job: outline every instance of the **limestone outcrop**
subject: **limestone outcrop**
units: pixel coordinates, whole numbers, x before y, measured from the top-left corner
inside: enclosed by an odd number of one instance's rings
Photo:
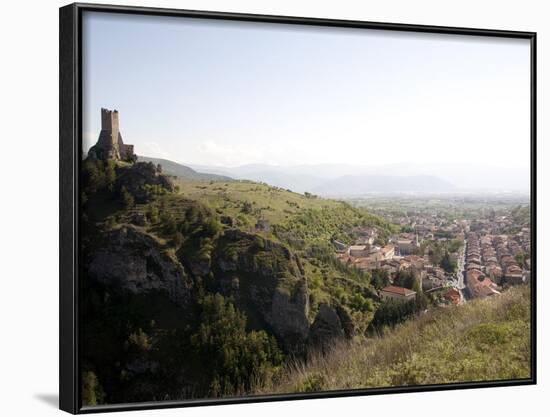
[[[311,327],[308,342],[312,346],[325,350],[333,343],[339,339],[343,339],[345,335],[340,318],[336,311],[327,304],[323,304],[320,305],[318,313]]]
[[[163,252],[156,240],[133,226],[127,225],[105,233],[100,246],[88,254],[87,271],[88,277],[115,289],[125,291],[136,294],[151,291],[164,291],[172,301],[184,308],[192,302],[192,282],[182,265],[173,257]]]
[[[304,349],[309,329],[308,313],[309,307],[307,284],[299,258],[283,245],[265,238],[237,230],[228,230],[219,240],[212,266],[216,280],[217,290],[225,295],[233,297],[238,307],[247,313],[251,326],[260,328],[264,327],[269,328],[280,341],[286,350],[292,352],[300,352]]]

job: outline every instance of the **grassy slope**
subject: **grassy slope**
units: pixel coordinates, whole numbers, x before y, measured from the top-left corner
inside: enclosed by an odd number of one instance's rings
[[[308,248],[313,244],[323,244],[329,247],[331,238],[335,237],[345,241],[354,240],[347,234],[351,228],[360,224],[375,225],[384,229],[392,228],[389,224],[363,210],[356,209],[340,201],[309,197],[283,189],[249,181],[217,182],[203,182],[175,179],[180,192],[160,197],[157,202],[146,204],[138,204],[126,213],[146,212],[151,204],[159,208],[160,213],[169,213],[178,221],[182,220],[186,208],[198,202],[209,207],[218,214],[232,217],[236,222],[235,226],[244,231],[261,235],[266,238],[281,242],[290,247],[301,259],[309,289],[310,299],[309,319],[313,320],[321,303],[346,305],[359,333],[363,332],[371,321],[376,305],[364,306],[364,298],[372,298],[373,290],[369,280],[364,274],[343,271],[330,262],[318,259],[308,253]],[[258,219],[265,219],[270,222],[271,231],[261,232],[254,229]],[[158,229],[162,226],[158,223],[146,227],[148,233],[158,236],[157,240],[164,242]],[[244,204],[249,203],[249,208],[245,211]]]
[[[236,217],[243,215],[242,208],[244,202],[250,202],[254,210],[264,218],[273,224],[280,223],[304,209],[311,209],[334,208],[341,206],[339,202],[332,200],[305,198],[303,195],[267,185],[248,181],[228,182],[203,183],[178,179],[176,183],[180,188],[180,192],[188,198],[208,202],[212,208],[222,210],[224,214]]]
[[[354,226],[362,224],[378,227],[387,231],[392,227],[380,218],[370,214],[365,210],[356,209],[341,201],[311,197],[265,184],[248,181],[202,183],[178,179],[176,183],[180,191],[179,197],[203,202],[220,214],[230,216],[237,220],[238,229],[259,234],[271,239],[279,240],[290,245],[295,253],[301,258],[309,288],[311,308],[308,312],[312,321],[321,303],[348,305],[358,332],[364,331],[372,319],[374,312],[359,306],[354,298],[360,294],[367,298],[371,297],[373,292],[371,285],[365,277],[346,274],[332,265],[308,255],[307,249],[310,245],[319,243],[328,245],[333,237],[349,242],[353,240],[348,233]],[[268,220],[272,227],[270,232],[255,232],[255,224],[259,218]],[[253,210],[245,212],[243,206],[246,201]]]
[[[333,234],[360,224],[375,225],[381,228],[389,229],[390,225],[378,217],[370,214],[365,210],[353,208],[349,205],[341,201],[313,197],[309,198],[301,194],[265,184],[248,181],[222,182],[212,182],[208,183],[176,179],[181,194],[192,200],[197,200],[207,204],[221,214],[232,216],[238,220],[240,229],[253,231],[257,220],[261,218],[269,221],[271,225],[276,225],[296,232],[309,243],[319,240],[328,242]],[[251,205],[252,210],[245,213],[243,207],[245,202]]]
[[[313,358],[308,364],[294,364],[288,368],[281,381],[272,386],[257,388],[258,393],[281,393],[328,390],[398,386],[528,378],[530,374],[530,286],[512,288],[499,297],[471,302],[464,306],[429,312],[388,331],[383,335],[365,342],[336,346],[330,354]]]

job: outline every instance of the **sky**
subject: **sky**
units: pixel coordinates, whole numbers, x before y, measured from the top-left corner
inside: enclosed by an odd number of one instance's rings
[[[85,150],[96,142],[100,131],[100,108],[118,109],[120,116],[121,133],[125,143],[134,144],[137,154],[168,159],[194,165],[236,166],[250,164],[290,165],[343,164],[372,166],[404,163],[445,165],[459,162],[489,169],[495,167],[528,170],[530,162],[530,49],[528,40],[287,25],[85,12],[83,19],[83,138]]]

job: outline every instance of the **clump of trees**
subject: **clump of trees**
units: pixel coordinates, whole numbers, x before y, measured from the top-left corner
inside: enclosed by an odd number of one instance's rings
[[[210,382],[209,390],[211,396],[222,396],[249,391],[254,383],[270,380],[279,369],[283,360],[283,356],[277,345],[276,340],[264,331],[246,331],[246,316],[234,307],[232,303],[219,294],[209,294],[202,299],[201,304],[200,324],[197,330],[191,337],[191,345],[196,351],[201,361],[204,365],[204,373]]]
[[[380,289],[385,287],[389,285],[390,281],[389,278],[389,274],[387,270],[376,269],[372,271],[371,276],[371,282],[376,289]]]
[[[123,205],[125,209],[128,209],[134,206],[135,202],[134,198],[131,193],[129,193],[125,186],[122,186],[120,192],[120,197]]]
[[[451,259],[450,255],[448,251],[446,251],[440,263],[440,265],[443,270],[448,273],[452,273],[456,271],[457,267],[457,265],[456,261],[451,260]]]
[[[106,161],[86,159],[82,165],[82,192],[88,196],[104,190],[113,191],[116,178],[116,165],[114,161],[110,160]]]
[[[81,389],[82,401],[83,405],[88,406],[92,406],[104,403],[104,393],[99,383],[98,379],[96,375],[93,371],[86,371],[82,373],[81,382]]]
[[[446,242],[429,242],[428,246],[424,247],[421,253],[427,251],[430,261],[433,265],[437,265],[439,266],[448,273],[454,273],[457,268],[457,262],[451,259],[451,253],[457,253],[463,245],[463,242],[459,240],[453,240]]]
[[[375,313],[374,318],[370,325],[370,329],[375,330],[379,330],[385,326],[393,326],[406,320],[415,314],[426,309],[429,304],[429,298],[421,292],[418,292],[415,299],[406,302],[402,301],[389,299],[380,304]]]
[[[394,285],[401,287],[407,288],[413,290],[416,285],[417,280],[411,270],[401,270],[397,272],[397,273],[394,279]]]

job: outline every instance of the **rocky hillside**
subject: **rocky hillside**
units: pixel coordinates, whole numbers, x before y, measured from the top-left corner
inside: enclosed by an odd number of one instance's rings
[[[392,228],[380,219],[342,203],[248,182],[213,183],[172,181],[155,164],[142,162],[133,164],[86,160],[83,169],[83,301],[83,390],[86,404],[113,403],[229,395],[250,392],[253,383],[271,381],[281,370],[286,358],[307,356],[340,341],[364,337],[379,301],[368,274],[345,267],[334,259],[331,239],[353,240],[353,227],[366,224],[379,228],[381,237]]]

